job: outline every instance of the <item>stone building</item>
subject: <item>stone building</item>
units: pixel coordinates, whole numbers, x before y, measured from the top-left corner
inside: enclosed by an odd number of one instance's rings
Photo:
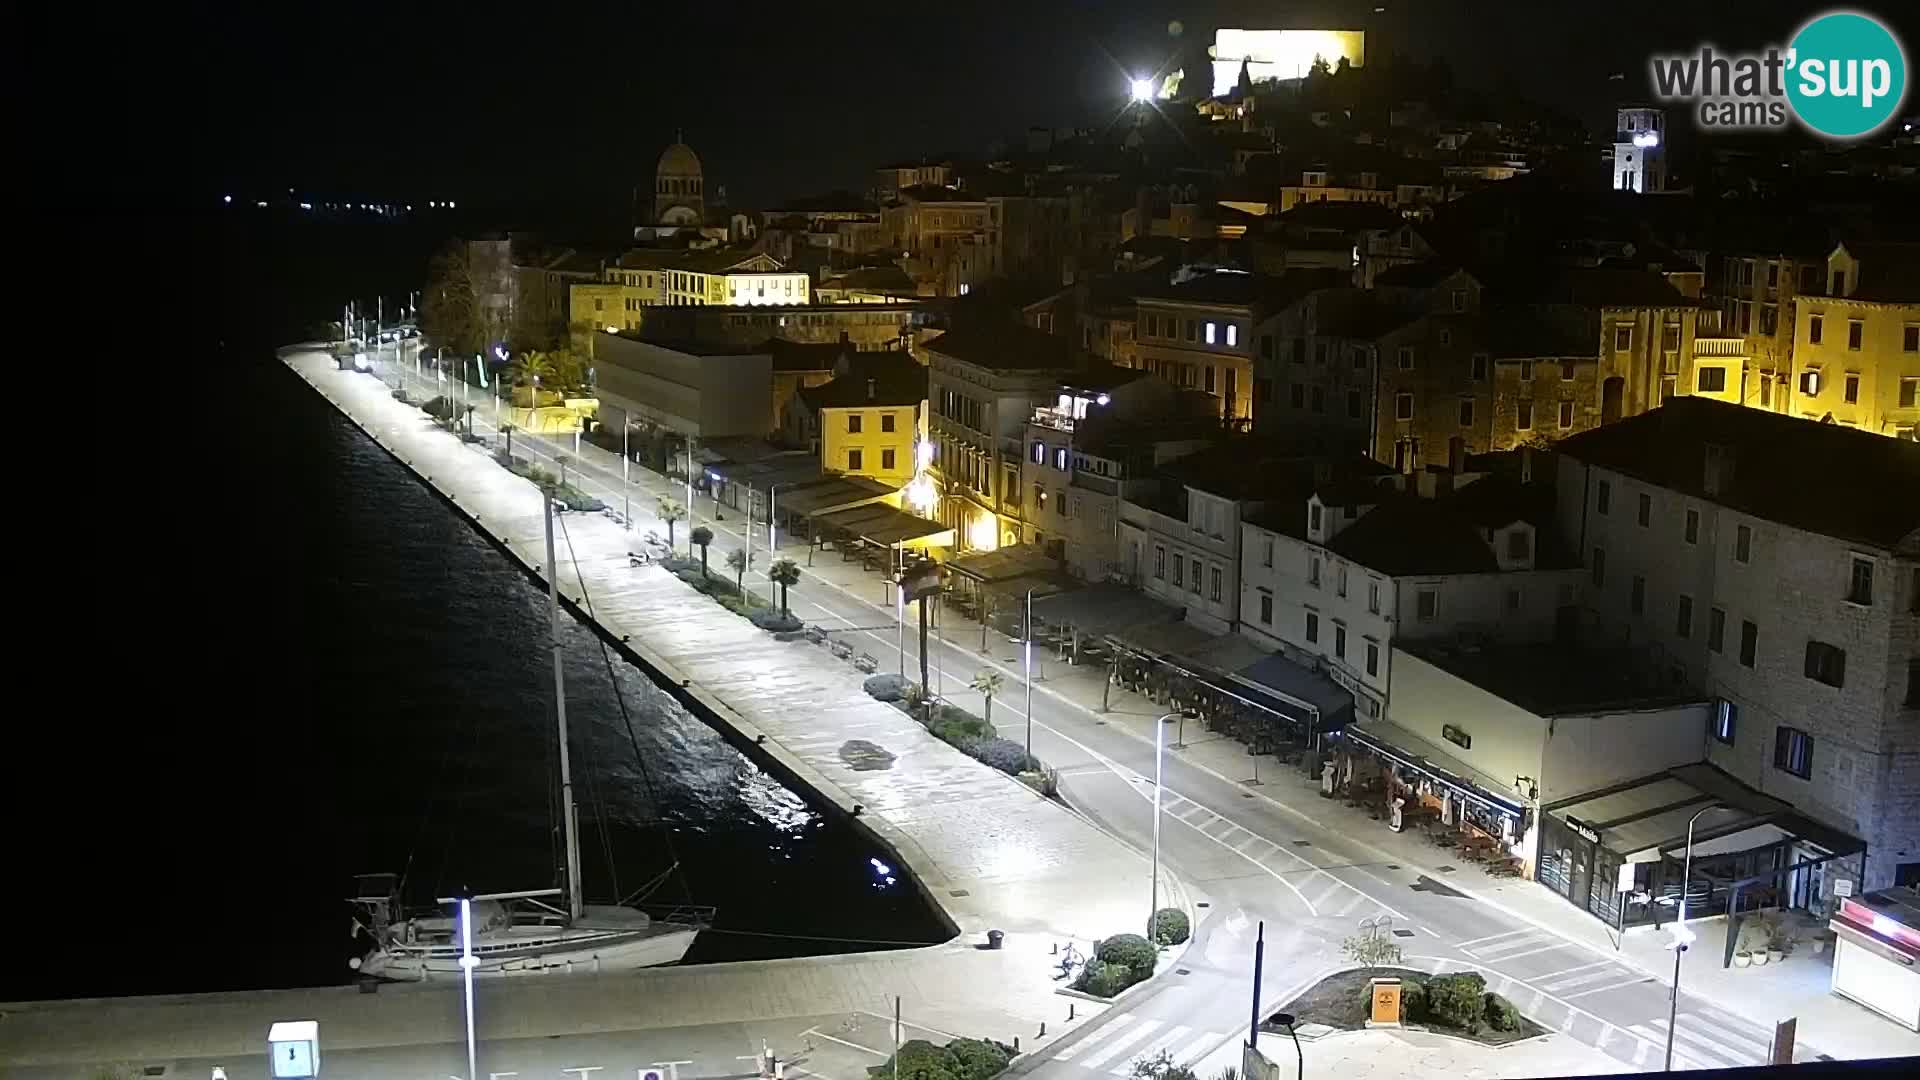
[[[1909,440],[1915,439],[1920,421],[1920,245],[1855,243],[1838,245],[1827,258],[1822,295],[1801,297],[1795,308],[1793,415]]]
[[[1557,505],[1561,532],[1578,546],[1588,571],[1582,590],[1583,636],[1634,647],[1673,680],[1703,689],[1718,702],[1703,742],[1705,760],[1749,786],[1867,844],[1865,890],[1920,878],[1920,499],[1920,447],[1843,428],[1682,396],[1653,412],[1578,435],[1558,445]],[[1795,890],[1829,888],[1810,878],[1796,879]]]

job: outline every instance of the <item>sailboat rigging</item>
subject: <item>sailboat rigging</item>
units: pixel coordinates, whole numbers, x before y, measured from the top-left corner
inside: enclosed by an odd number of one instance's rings
[[[584,902],[578,825],[574,799],[560,628],[552,496],[543,489],[546,571],[565,870],[561,887],[470,896],[476,976],[619,971],[678,962],[713,919],[713,908],[695,905],[664,907],[634,903],[674,872],[672,867],[635,894],[609,906]],[[462,974],[458,919],[447,912],[408,914],[400,904],[401,880],[396,874],[359,874],[354,897],[356,935],[367,933],[372,945],[348,963],[363,976],[409,981],[456,979]]]

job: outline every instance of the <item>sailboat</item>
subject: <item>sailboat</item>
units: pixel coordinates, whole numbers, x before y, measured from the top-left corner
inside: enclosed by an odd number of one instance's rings
[[[615,905],[584,904],[578,831],[573,794],[562,662],[552,500],[545,499],[546,572],[549,597],[550,633],[558,735],[558,763],[566,856],[564,887],[440,898],[437,913],[407,913],[400,901],[400,876],[389,873],[358,875],[355,895],[347,899],[355,908],[355,935],[366,934],[372,943],[363,955],[350,958],[349,965],[362,976],[400,981],[459,979],[464,972],[457,910],[461,899],[469,900],[475,976],[615,972],[680,962],[700,932],[711,925],[714,908],[692,905],[657,907],[625,902]]]

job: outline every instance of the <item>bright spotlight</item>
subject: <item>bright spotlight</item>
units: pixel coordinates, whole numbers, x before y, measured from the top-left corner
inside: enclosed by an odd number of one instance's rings
[[[1136,102],[1146,102],[1152,99],[1154,95],[1154,84],[1152,79],[1146,78],[1136,78],[1131,81],[1130,90],[1132,100]]]

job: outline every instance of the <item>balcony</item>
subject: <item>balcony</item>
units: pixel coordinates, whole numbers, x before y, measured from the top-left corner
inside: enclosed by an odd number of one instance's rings
[[[1748,355],[1747,342],[1742,336],[1718,336],[1714,337],[1695,337],[1694,351],[1695,357],[1744,357]]]
[[[1068,433],[1075,431],[1075,421],[1071,416],[1049,407],[1035,409],[1029,421],[1033,424]]]

